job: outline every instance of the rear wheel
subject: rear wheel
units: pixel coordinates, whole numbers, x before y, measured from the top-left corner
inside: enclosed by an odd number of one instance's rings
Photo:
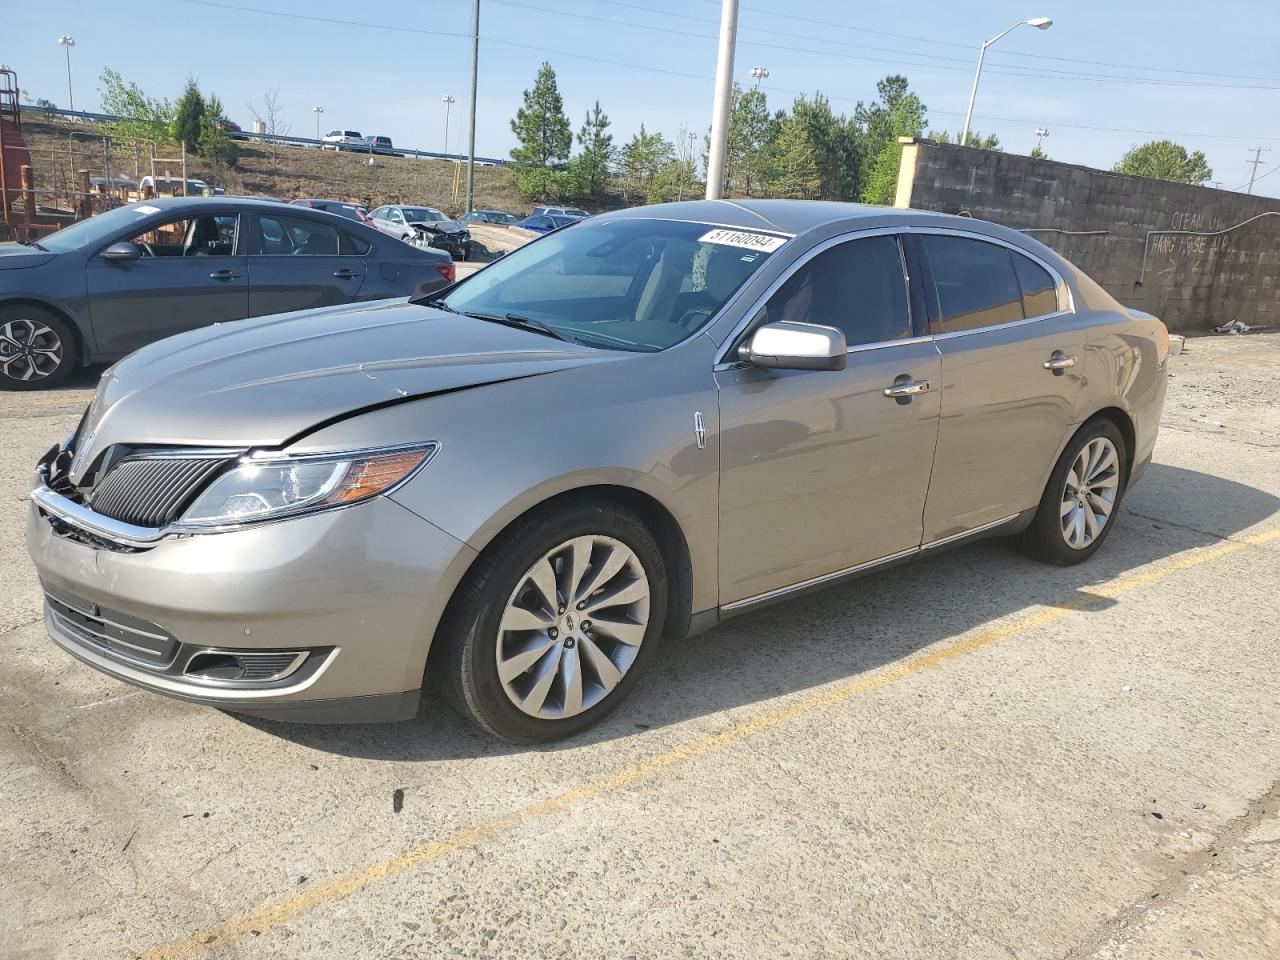
[[[66,379],[76,364],[76,343],[70,327],[64,320],[45,308],[21,304],[0,306],[0,387],[11,390],[36,390],[54,386]]]
[[[606,500],[556,504],[518,520],[485,552],[459,588],[442,625],[431,673],[456,708],[482,730],[515,743],[541,743],[570,736],[597,723],[625,698],[656,653],[666,610],[667,586],[661,550],[641,520]]]
[[[1069,565],[1084,561],[1099,548],[1112,529],[1128,475],[1126,444],[1118,428],[1110,420],[1098,420],[1082,428],[1065,449],[1051,476],[1032,524],[1023,535],[1024,543],[1032,554],[1051,563]]]

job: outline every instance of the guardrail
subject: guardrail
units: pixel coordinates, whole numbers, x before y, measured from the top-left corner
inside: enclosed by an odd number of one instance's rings
[[[258,143],[305,147],[314,149],[332,146],[321,140],[290,135],[271,135],[242,130],[235,132],[228,131],[228,136]],[[51,114],[61,117],[101,123],[111,123],[120,122],[122,118],[113,115],[36,106],[31,104],[23,104],[20,109],[25,113],[47,117]],[[355,150],[345,149],[340,152],[359,153],[369,153],[374,156],[398,155],[408,158],[419,158],[463,162],[467,162],[467,155],[445,153],[393,146],[389,151],[365,150]],[[478,164],[499,167],[506,166],[507,161],[497,158],[476,156],[474,161]]]

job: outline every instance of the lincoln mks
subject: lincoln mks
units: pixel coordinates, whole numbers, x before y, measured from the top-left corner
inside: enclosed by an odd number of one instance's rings
[[[1084,561],[1106,541],[1125,493],[1150,462],[1166,386],[1167,331],[1157,319],[1125,308],[1054,251],[1018,232],[969,218],[837,204],[784,201],[698,201],[608,213],[556,230],[437,294],[252,319],[188,332],[145,346],[107,371],[76,431],[42,458],[26,536],[45,591],[45,625],[56,644],[94,668],[155,692],[247,714],[308,721],[355,722],[413,717],[424,689],[436,688],[481,729],[515,742],[541,742],[580,732],[616,707],[667,643],[763,605],[983,536],[1017,535],[1030,554],[1055,565]]]

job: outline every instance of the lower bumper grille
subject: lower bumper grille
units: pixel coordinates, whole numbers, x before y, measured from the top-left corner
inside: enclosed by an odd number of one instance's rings
[[[46,590],[45,596],[51,615],[60,628],[83,644],[100,650],[113,657],[133,662],[152,669],[163,667],[171,662],[178,648],[177,640],[158,625],[122,614],[102,609],[98,605],[78,599],[67,598]]]

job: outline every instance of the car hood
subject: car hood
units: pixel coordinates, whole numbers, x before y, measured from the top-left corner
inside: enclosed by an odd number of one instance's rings
[[[29,268],[42,265],[55,258],[57,254],[41,250],[33,246],[29,246],[17,243],[0,243],[0,270]]]
[[[420,221],[409,221],[410,225],[419,228],[436,231],[444,233],[460,233],[466,228],[452,221],[432,221],[428,222]]]
[[[237,448],[280,446],[320,426],[370,408],[622,358],[625,354],[556,341],[541,335],[397,300],[317,310],[213,326],[150,344],[106,371],[80,429],[72,476],[77,482],[102,451],[115,444],[206,446]]]

